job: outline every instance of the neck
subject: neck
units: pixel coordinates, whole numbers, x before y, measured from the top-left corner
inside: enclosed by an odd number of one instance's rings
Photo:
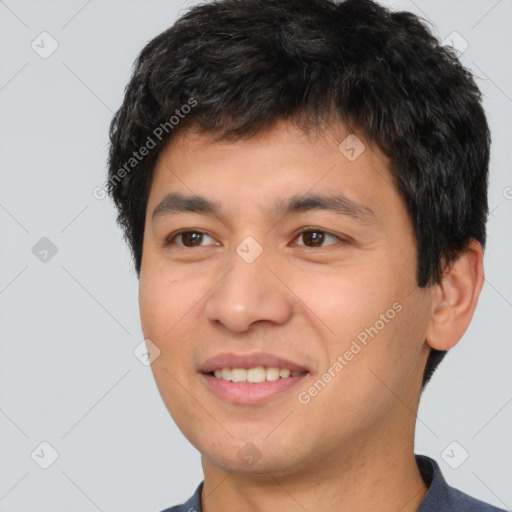
[[[361,432],[356,439],[351,439],[349,448],[333,449],[330,454],[314,464],[309,461],[303,468],[269,469],[254,473],[228,471],[213,464],[203,457],[204,482],[202,500],[204,512],[223,512],[227,510],[244,510],[250,512],[267,512],[278,510],[285,512],[295,512],[307,510],[321,510],[327,512],[357,511],[412,512],[417,510],[427,491],[416,464],[413,449],[414,433],[413,429],[402,430],[397,434],[396,425],[388,433],[379,428],[379,443],[368,443],[368,432]]]

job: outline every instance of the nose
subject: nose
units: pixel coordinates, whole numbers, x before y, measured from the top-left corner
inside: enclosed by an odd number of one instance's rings
[[[287,322],[293,314],[293,295],[284,283],[285,279],[280,278],[278,269],[272,263],[272,255],[267,256],[264,251],[255,261],[248,263],[235,252],[230,259],[230,269],[215,287],[213,292],[209,297],[205,305],[205,313],[208,320],[234,332],[244,332],[249,330],[258,322],[266,322],[281,325]]]

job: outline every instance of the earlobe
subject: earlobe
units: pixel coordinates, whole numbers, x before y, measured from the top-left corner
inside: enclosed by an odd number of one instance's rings
[[[468,246],[448,268],[436,288],[432,306],[432,312],[426,335],[426,340],[429,346],[435,349],[444,351],[450,349],[460,340],[467,329],[473,316],[484,281],[483,260],[483,251],[480,242],[472,240]]]

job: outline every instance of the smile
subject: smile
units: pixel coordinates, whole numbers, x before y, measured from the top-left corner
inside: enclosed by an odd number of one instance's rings
[[[280,379],[284,379],[297,376],[301,374],[301,372],[292,372],[288,369],[282,369],[275,367],[264,368],[263,366],[256,367],[247,369],[243,368],[228,368],[216,369],[211,374],[218,378],[226,381],[235,382],[261,383],[266,381],[270,382]]]
[[[235,369],[226,368],[215,371],[219,374],[229,375],[230,381],[221,376],[217,377],[214,372],[200,375],[208,391],[224,402],[240,405],[255,405],[262,404],[280,396],[296,387],[310,374],[306,372],[292,374],[289,369],[267,368],[258,367],[247,369],[233,368]],[[267,376],[270,369],[270,380]],[[275,378],[277,371],[280,375]]]

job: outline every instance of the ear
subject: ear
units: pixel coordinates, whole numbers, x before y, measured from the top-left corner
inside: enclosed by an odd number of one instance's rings
[[[483,251],[480,242],[472,240],[467,247],[449,267],[446,271],[437,287],[432,306],[432,312],[426,334],[426,340],[429,346],[435,349],[443,351],[450,349],[460,340],[470,324],[484,282],[483,259]]]

